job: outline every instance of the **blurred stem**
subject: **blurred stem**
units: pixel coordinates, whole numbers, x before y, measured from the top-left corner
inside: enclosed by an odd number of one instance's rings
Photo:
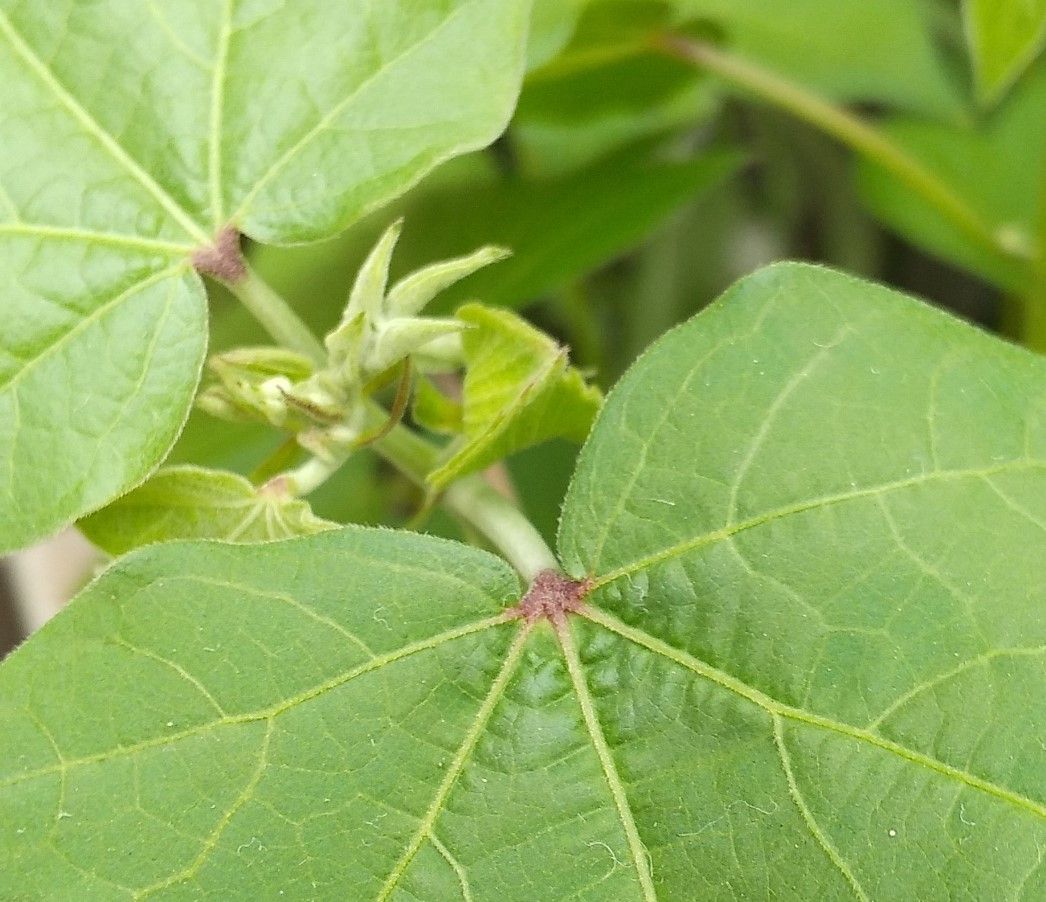
[[[285,300],[270,287],[248,264],[244,276],[236,281],[224,283],[266,330],[275,341],[284,347],[304,354],[318,364],[326,364],[327,354],[325,348]]]
[[[662,52],[713,73],[821,129],[889,171],[910,189],[921,196],[973,240],[997,254],[1025,261],[1023,256],[1000,241],[998,235],[938,176],[891,141],[885,134],[843,108],[835,105],[772,72],[718,49],[706,42],[668,34],[657,39],[656,47]]]

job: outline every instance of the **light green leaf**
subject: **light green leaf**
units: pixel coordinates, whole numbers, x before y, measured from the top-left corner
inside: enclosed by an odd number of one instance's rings
[[[592,0],[535,0],[533,10],[527,52],[527,69],[536,68],[549,61],[570,41],[584,6]]]
[[[586,446],[563,514],[563,562],[591,585],[544,581],[520,608],[520,585],[500,560],[464,546],[408,534],[350,528],[267,545],[178,544],[152,547],[126,557],[0,667],[0,897],[95,899],[250,897],[265,899],[667,900],[703,898],[998,900],[1040,898],[1046,826],[1044,581],[1040,555],[1046,520],[1046,363],[888,290],[810,266],[783,265],[760,272],[653,347],[612,394]],[[545,600],[558,625],[518,617]],[[580,609],[566,614],[573,592],[588,591]]]
[[[964,23],[973,60],[979,95],[982,102],[990,103],[999,99],[1022,72],[1041,51],[1046,40],[1046,0],[963,0]]]
[[[5,324],[0,342],[0,552],[46,534],[141,482],[166,453],[184,421],[200,371],[206,335],[205,295],[191,265],[230,226],[260,241],[287,242],[326,237],[407,188],[441,160],[487,144],[505,127],[521,78],[528,0],[356,0],[335,4],[312,0],[290,3],[181,0],[28,3],[0,0],[0,82],[5,86],[0,125],[0,276]]]
[[[603,399],[596,387],[587,385],[581,373],[568,364],[566,350],[512,312],[469,303],[456,312],[457,319],[472,327],[462,334],[467,369],[463,389],[463,441],[451,446],[451,456],[427,478],[431,484],[440,488],[459,477],[482,468],[521,449],[558,437],[583,442]]]
[[[941,178],[1019,257],[1010,257],[976,243],[918,195],[881,168],[862,160],[858,170],[858,187],[874,213],[908,239],[951,262],[972,271],[1008,290],[1022,289],[1028,277],[1028,264],[1022,265],[1020,255],[1029,261],[1034,253],[1038,207],[1046,175],[1046,130],[1042,127],[1046,105],[1046,65],[1027,77],[999,108],[981,122],[968,127],[946,126],[913,119],[896,119],[883,125],[889,136]]]
[[[79,528],[93,543],[112,555],[119,555],[143,545],[178,539],[211,539],[243,543],[260,542],[314,534],[337,526],[313,515],[307,502],[283,497],[259,489],[238,474],[192,466],[175,466],[162,469],[140,487],[80,522]]]
[[[456,434],[463,430],[463,412],[461,403],[448,396],[438,389],[429,378],[422,376],[416,382],[412,404],[412,419],[427,430],[439,434]]]

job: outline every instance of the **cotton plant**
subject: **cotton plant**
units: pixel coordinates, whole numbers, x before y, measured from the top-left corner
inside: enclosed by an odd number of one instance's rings
[[[242,348],[214,356],[208,363],[218,382],[203,391],[197,403],[207,412],[231,420],[256,420],[293,433],[301,445],[318,458],[297,471],[276,477],[271,485],[294,495],[304,494],[332,467],[341,466],[348,454],[366,442],[375,429],[371,396],[391,378],[402,380],[408,393],[413,373],[452,372],[462,367],[465,358],[459,334],[470,325],[454,317],[426,317],[419,314],[442,292],[486,266],[505,258],[510,252],[497,246],[484,247],[466,256],[431,264],[389,286],[389,268],[404,223],[399,219],[386,230],[361,266],[338,325],[325,337],[326,360],[317,368],[306,356],[283,348]]]

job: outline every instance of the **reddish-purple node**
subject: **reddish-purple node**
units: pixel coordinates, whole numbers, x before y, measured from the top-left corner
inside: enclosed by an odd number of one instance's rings
[[[591,588],[591,580],[574,580],[555,570],[547,569],[539,572],[515,610],[530,623],[545,617],[557,625],[564,623],[567,613],[576,612],[581,609],[585,596]]]
[[[218,232],[213,246],[199,248],[192,254],[192,263],[197,272],[211,276],[228,283],[234,283],[246,276],[246,267],[240,249],[240,237],[238,231],[231,225]]]

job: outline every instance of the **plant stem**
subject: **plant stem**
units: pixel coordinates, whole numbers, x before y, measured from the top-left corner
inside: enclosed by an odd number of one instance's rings
[[[441,502],[447,509],[461,517],[481,532],[505,557],[529,583],[543,570],[559,570],[559,565],[553,553],[537,530],[520,510],[479,476],[472,475],[452,483],[442,496]]]
[[[542,537],[518,508],[480,477],[474,475],[458,480],[450,485],[438,500],[445,508],[465,521],[488,539],[529,582],[543,569],[558,569],[558,563]],[[397,424],[370,446],[420,487],[427,490],[426,476],[438,463],[439,449],[402,424]],[[301,466],[274,478],[270,483],[295,496],[306,495],[330,478],[358,447],[354,442],[330,448],[327,458],[314,457]],[[367,401],[365,409],[364,431],[382,428],[389,421],[389,413],[373,401]]]
[[[662,52],[709,71],[788,111],[831,135],[889,171],[914,192],[920,195],[972,239],[995,253],[1011,258],[1015,256],[1023,260],[1023,255],[1001,241],[995,231],[988,225],[937,175],[890,140],[885,134],[846,110],[771,72],[702,41],[668,34],[657,39],[656,48]]]
[[[542,537],[520,510],[479,476],[473,475],[453,482],[440,497],[440,504],[475,528],[491,542],[521,574],[529,582],[543,569],[558,569],[556,558]],[[400,423],[372,446],[411,480],[423,488],[427,488],[425,477],[437,464],[439,449]],[[375,404],[368,406],[369,416],[377,418],[379,424],[388,419],[388,414]]]
[[[326,351],[320,342],[282,297],[273,290],[248,264],[242,278],[224,283],[278,343],[287,348],[304,354],[318,364],[325,364],[327,359]]]

